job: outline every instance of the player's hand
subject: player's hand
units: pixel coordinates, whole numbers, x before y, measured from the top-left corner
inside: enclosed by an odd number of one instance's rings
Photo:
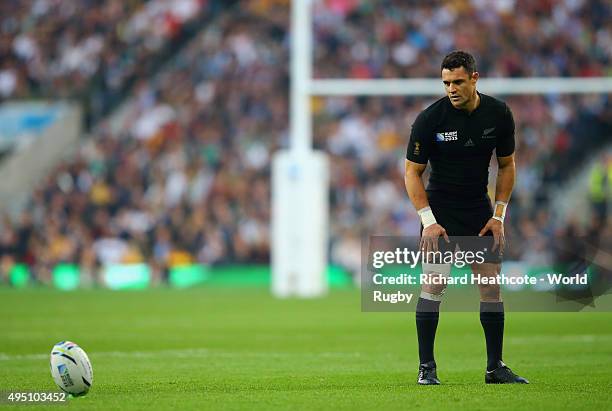
[[[502,222],[496,219],[491,218],[479,233],[479,237],[483,236],[489,231],[493,234],[494,242],[492,252],[499,248],[499,252],[503,252],[505,248],[505,236],[503,224]]]
[[[451,243],[445,229],[439,224],[432,224],[423,230],[421,237],[420,246],[421,250],[427,255],[428,252],[433,251],[438,251],[438,240],[440,236],[444,237],[447,243]]]

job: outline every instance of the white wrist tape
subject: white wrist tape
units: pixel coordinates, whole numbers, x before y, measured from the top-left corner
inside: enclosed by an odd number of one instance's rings
[[[505,219],[506,211],[508,203],[501,201],[496,201],[495,204],[494,210],[494,214],[492,218],[500,221],[503,223]]]
[[[430,207],[426,207],[417,211],[417,212],[421,219],[424,228],[428,228],[427,227],[437,223],[437,222]]]

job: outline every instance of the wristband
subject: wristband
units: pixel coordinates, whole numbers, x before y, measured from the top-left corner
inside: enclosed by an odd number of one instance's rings
[[[506,202],[500,201],[496,201],[495,203],[494,214],[492,218],[502,222],[503,223],[505,219],[506,211],[508,203]]]
[[[417,211],[418,215],[420,216],[423,227],[426,228],[434,224],[437,224],[437,222],[430,207],[426,207]]]

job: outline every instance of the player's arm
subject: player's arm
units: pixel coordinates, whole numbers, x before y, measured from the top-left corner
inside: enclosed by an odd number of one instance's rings
[[[516,172],[514,159],[515,141],[515,125],[512,113],[508,107],[506,107],[503,124],[504,126],[496,147],[498,166],[498,172],[496,182],[495,204],[492,217],[478,235],[483,235],[490,230],[494,238],[494,251],[498,246],[502,252],[505,247],[505,236],[503,224],[505,219],[506,209],[511,196],[514,185]]]
[[[494,217],[499,217],[503,219],[505,216],[505,207],[500,207],[498,203],[503,203],[507,205],[510,199],[514,187],[516,170],[515,168],[514,153],[513,155],[502,157],[497,157],[498,165],[498,172],[496,182],[496,189],[495,194],[496,206],[494,212]]]
[[[449,241],[446,231],[442,226],[438,224],[429,205],[425,189],[422,178],[426,165],[407,160],[405,162],[405,186],[409,197],[420,217],[424,228],[421,237],[421,247],[425,252],[432,251],[438,251],[438,237],[443,236],[448,243]]]
[[[407,193],[412,203],[417,211],[425,208],[429,206],[424,185],[422,180],[422,176],[426,168],[426,164],[416,163],[407,159],[405,162],[405,185]]]
[[[424,185],[422,180],[422,176],[428,162],[432,135],[432,131],[429,127],[429,123],[422,112],[417,118],[413,124],[405,162],[405,184],[408,195],[419,215],[424,228],[421,237],[421,248],[427,252],[431,250],[438,251],[438,238],[443,235],[448,243],[449,240],[444,228],[438,224],[428,202]]]
[[[424,185],[422,180],[422,176],[429,160],[432,135],[433,132],[430,127],[430,122],[425,114],[421,113],[415,120],[412,126],[409,143],[407,148],[405,166],[405,186],[409,197],[416,210],[419,211],[429,207],[428,201]]]
[[[503,224],[505,219],[506,209],[514,186],[515,178],[515,167],[514,154],[502,157],[497,157],[498,165],[498,172],[496,182],[495,203],[492,217],[483,228],[479,235],[481,236],[491,230],[494,240],[493,252],[498,248],[503,251],[505,247],[505,236]]]

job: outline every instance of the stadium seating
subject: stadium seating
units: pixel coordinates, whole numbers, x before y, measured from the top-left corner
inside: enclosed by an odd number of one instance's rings
[[[148,75],[157,58],[168,44],[181,38],[188,24],[211,14],[217,2],[213,0],[136,0],[127,2],[114,0],[92,0],[73,2],[50,0],[20,0],[0,3],[0,25],[2,32],[0,40],[0,101],[11,98],[80,98],[87,106],[86,114],[96,119],[107,111],[131,82],[138,78]]]
[[[285,2],[251,2],[216,19],[155,76],[140,80],[117,128],[104,121],[82,145],[77,158],[58,167],[33,194],[31,203],[19,222],[2,221],[0,244],[5,261],[25,261],[44,282],[55,263],[72,262],[94,273],[99,264],[150,262],[161,276],[170,266],[193,261],[209,264],[269,261],[270,185],[270,159],[275,150],[287,145],[288,121],[288,11]],[[558,23],[582,29],[577,16],[594,19],[590,27],[599,28],[596,2],[583,3],[584,10],[572,10],[570,1],[554,7],[556,21],[535,25],[520,12],[512,16],[503,8],[486,11],[477,2],[461,2],[466,8],[433,15],[429,6],[420,7],[416,16],[405,21],[411,26],[367,31],[372,38],[361,39],[355,27],[392,20],[392,16],[408,14],[400,2],[385,2],[386,8],[375,13],[374,22],[360,18],[359,2],[335,1],[316,5],[317,67],[318,76],[375,77],[437,75],[440,54],[454,46],[479,49],[483,75],[600,75],[610,55],[581,46],[579,36],[563,39],[565,46],[550,51],[549,63],[532,60],[531,53],[547,50],[546,36],[554,36]],[[331,198],[331,254],[333,261],[353,270],[360,251],[360,236],[365,234],[416,235],[420,223],[406,196],[403,184],[403,160],[411,122],[432,99],[394,98],[318,98],[314,100],[315,147],[328,151],[333,159]],[[519,96],[506,99],[515,113],[518,141],[518,181],[510,210],[509,231],[517,235],[550,234],[564,227],[555,227],[546,206],[548,188],[565,180],[574,163],[575,154],[598,146],[601,139],[611,134],[609,96]],[[431,37],[455,21],[452,13],[468,15],[489,25],[505,24],[519,35],[541,39],[541,43],[519,42],[526,47],[498,60],[508,52],[506,30],[495,30],[499,37],[476,36],[468,31],[435,47],[426,46]],[[363,65],[331,64],[330,52],[344,61],[359,59],[358,44],[388,39],[397,49],[389,56]],[[343,19],[349,28],[341,33],[334,31],[333,19]],[[421,27],[423,35],[416,36],[416,21],[429,21],[434,27]],[[609,28],[583,35],[593,38],[609,35]],[[417,64],[402,64],[410,53],[416,53]],[[551,72],[550,62],[560,60],[560,72]],[[342,44],[356,44],[346,56]],[[116,12],[127,19],[127,5]],[[386,55],[375,48],[365,54]],[[409,52],[412,42],[423,47]],[[550,32],[540,33],[543,27],[550,27]]]
[[[317,40],[315,75],[322,78],[336,77],[367,78],[428,77],[439,75],[440,56],[453,49],[466,49],[475,54],[480,71],[488,76],[513,77],[601,76],[610,75],[612,52],[610,45],[612,34],[609,27],[610,9],[605,0],[579,1],[541,1],[523,0],[491,1],[482,0],[462,1],[387,1],[374,3],[348,0],[320,1],[314,16],[315,32]]]

